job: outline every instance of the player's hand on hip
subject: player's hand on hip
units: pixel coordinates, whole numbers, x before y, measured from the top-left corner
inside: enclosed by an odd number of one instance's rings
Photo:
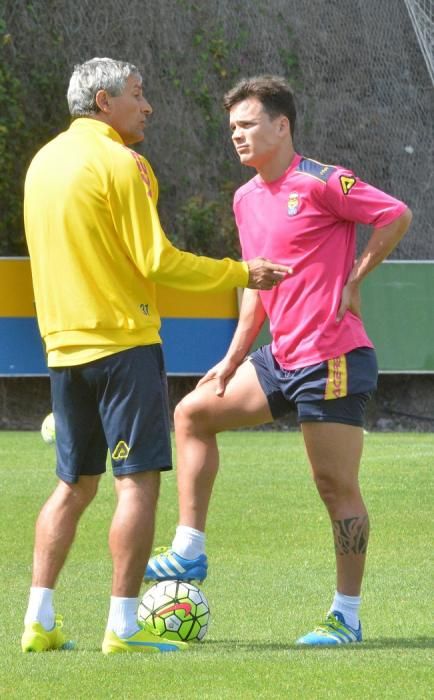
[[[335,321],[340,322],[348,310],[358,317],[362,319],[361,308],[361,300],[359,284],[354,282],[347,282],[343,289],[340,306]]]
[[[268,290],[279,284],[283,279],[292,274],[292,268],[288,266],[272,262],[264,258],[259,257],[246,262],[249,268],[249,275],[248,288],[255,289]]]

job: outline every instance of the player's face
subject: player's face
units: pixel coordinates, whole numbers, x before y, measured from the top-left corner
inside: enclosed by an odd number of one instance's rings
[[[256,97],[250,97],[234,105],[230,110],[230,127],[235,148],[242,164],[253,167],[260,171],[276,158],[284,145],[283,138],[287,132],[288,122],[287,117],[281,116],[273,118],[265,111],[261,102]]]
[[[115,97],[107,95],[107,102],[110,108],[108,120],[109,124],[120,134],[125,144],[129,145],[140,142],[144,139],[144,131],[146,124],[147,117],[152,113],[152,107],[143,95],[142,84],[141,78],[137,75],[130,75],[127,81],[124,89],[121,95]]]

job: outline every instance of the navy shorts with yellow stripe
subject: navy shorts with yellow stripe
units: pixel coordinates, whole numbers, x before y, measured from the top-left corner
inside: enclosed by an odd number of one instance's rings
[[[378,369],[375,351],[371,348],[365,347],[357,348],[343,355],[303,368],[292,370],[283,370],[272,355],[271,345],[265,345],[253,352],[249,359],[255,367],[260,384],[267,397],[272,415],[276,419],[283,416],[296,406],[299,423],[306,422],[328,422],[341,423],[358,426],[363,426],[365,407],[368,400],[377,386]]]
[[[49,369],[51,384],[52,404],[56,428],[57,476],[67,483],[76,483],[81,475],[94,476],[106,471],[107,450],[110,455],[114,476],[120,476],[150,470],[170,470],[172,465],[167,381],[162,350],[160,343],[132,348],[82,365]]]

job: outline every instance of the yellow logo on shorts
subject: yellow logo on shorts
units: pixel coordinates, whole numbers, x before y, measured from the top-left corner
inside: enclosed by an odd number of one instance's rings
[[[128,455],[130,450],[129,446],[127,445],[125,441],[121,440],[117,444],[112,454],[112,458],[115,460],[119,460],[127,458]]]
[[[328,374],[324,398],[326,399],[335,399],[347,396],[348,391],[347,386],[348,377],[347,374],[347,364],[345,354],[338,357],[328,360]]]

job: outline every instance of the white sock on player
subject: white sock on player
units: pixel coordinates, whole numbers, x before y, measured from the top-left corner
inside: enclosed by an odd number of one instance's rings
[[[53,596],[54,590],[42,587],[31,587],[30,590],[28,606],[24,621],[25,625],[37,622],[41,624],[44,629],[48,631],[54,628],[55,618],[53,603]]]
[[[126,638],[131,636],[140,629],[137,620],[138,598],[129,598],[125,597],[111,596],[108,620],[106,629],[114,632],[119,638]]]
[[[361,596],[350,596],[342,594],[336,591],[335,594],[332,605],[329,612],[338,611],[343,615],[346,623],[354,629],[358,629],[359,625],[359,617],[358,613],[361,600]]]
[[[172,545],[173,552],[186,559],[195,559],[200,555],[205,553],[205,533],[188,526],[178,525],[176,529],[176,533]]]

